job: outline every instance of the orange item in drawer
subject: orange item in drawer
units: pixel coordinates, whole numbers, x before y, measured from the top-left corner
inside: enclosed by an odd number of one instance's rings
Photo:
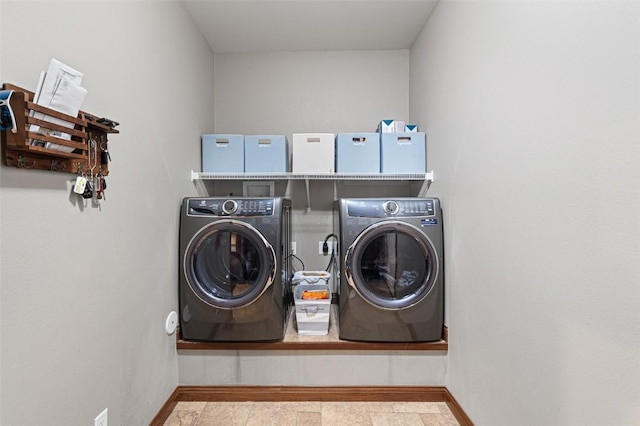
[[[324,299],[328,299],[330,293],[326,290],[306,290],[302,292],[301,296],[303,300],[311,300]]]

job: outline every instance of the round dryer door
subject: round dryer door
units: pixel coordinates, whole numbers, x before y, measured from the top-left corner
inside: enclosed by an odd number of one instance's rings
[[[191,240],[185,252],[184,261],[184,272],[188,283],[193,292],[206,303],[216,308],[229,309],[247,306],[258,299],[274,281],[276,266],[276,259],[274,249],[262,235],[252,225],[236,220],[221,220],[212,223],[201,229]]]
[[[408,223],[392,220],[377,223],[366,228],[356,239],[347,251],[345,258],[345,274],[347,282],[364,300],[378,308],[393,310],[409,308],[424,299],[433,287],[438,271],[438,262],[437,255],[432,243],[420,229]]]

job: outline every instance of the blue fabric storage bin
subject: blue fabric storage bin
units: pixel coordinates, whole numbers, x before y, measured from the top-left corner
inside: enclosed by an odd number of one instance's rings
[[[289,171],[289,162],[287,138],[283,135],[245,135],[244,142],[244,166],[245,172],[258,172],[285,173]]]
[[[426,173],[426,141],[424,132],[405,132],[401,133],[381,133],[381,173]]]
[[[244,136],[233,134],[206,134],[202,136],[202,172],[225,173],[233,173],[244,172]]]
[[[336,155],[336,173],[380,173],[380,133],[339,133],[336,138],[336,145],[335,149]]]

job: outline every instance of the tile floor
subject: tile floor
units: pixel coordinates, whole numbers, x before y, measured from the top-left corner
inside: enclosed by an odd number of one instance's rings
[[[362,425],[379,426],[450,426],[459,424],[445,402],[312,402],[179,402],[165,423],[164,426],[251,426],[255,425],[294,426],[358,426]]]

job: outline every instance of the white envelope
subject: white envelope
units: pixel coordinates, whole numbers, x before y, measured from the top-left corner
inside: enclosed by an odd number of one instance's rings
[[[41,75],[36,92],[34,96],[34,103],[51,108],[51,104],[64,79],[80,87],[83,74],[77,70],[53,58],[52,57],[47,72]],[[45,116],[43,113],[36,112],[31,115],[38,119],[50,121],[52,117]],[[35,132],[40,132],[40,127],[36,125],[31,125],[28,131]],[[58,105],[63,100],[59,98]],[[32,144],[37,144],[37,141],[32,141]],[[72,115],[76,116],[77,112]]]
[[[71,81],[67,76],[63,76],[57,89],[49,105],[49,108],[64,113],[73,117],[76,117],[87,94],[87,90]],[[44,119],[49,122],[70,128],[74,128],[74,123],[65,121],[51,116],[46,116]],[[54,144],[48,143],[44,146],[51,149],[56,149],[67,152],[72,152],[75,148]],[[71,140],[71,135],[58,131],[46,131],[47,135],[61,138],[67,140]]]

